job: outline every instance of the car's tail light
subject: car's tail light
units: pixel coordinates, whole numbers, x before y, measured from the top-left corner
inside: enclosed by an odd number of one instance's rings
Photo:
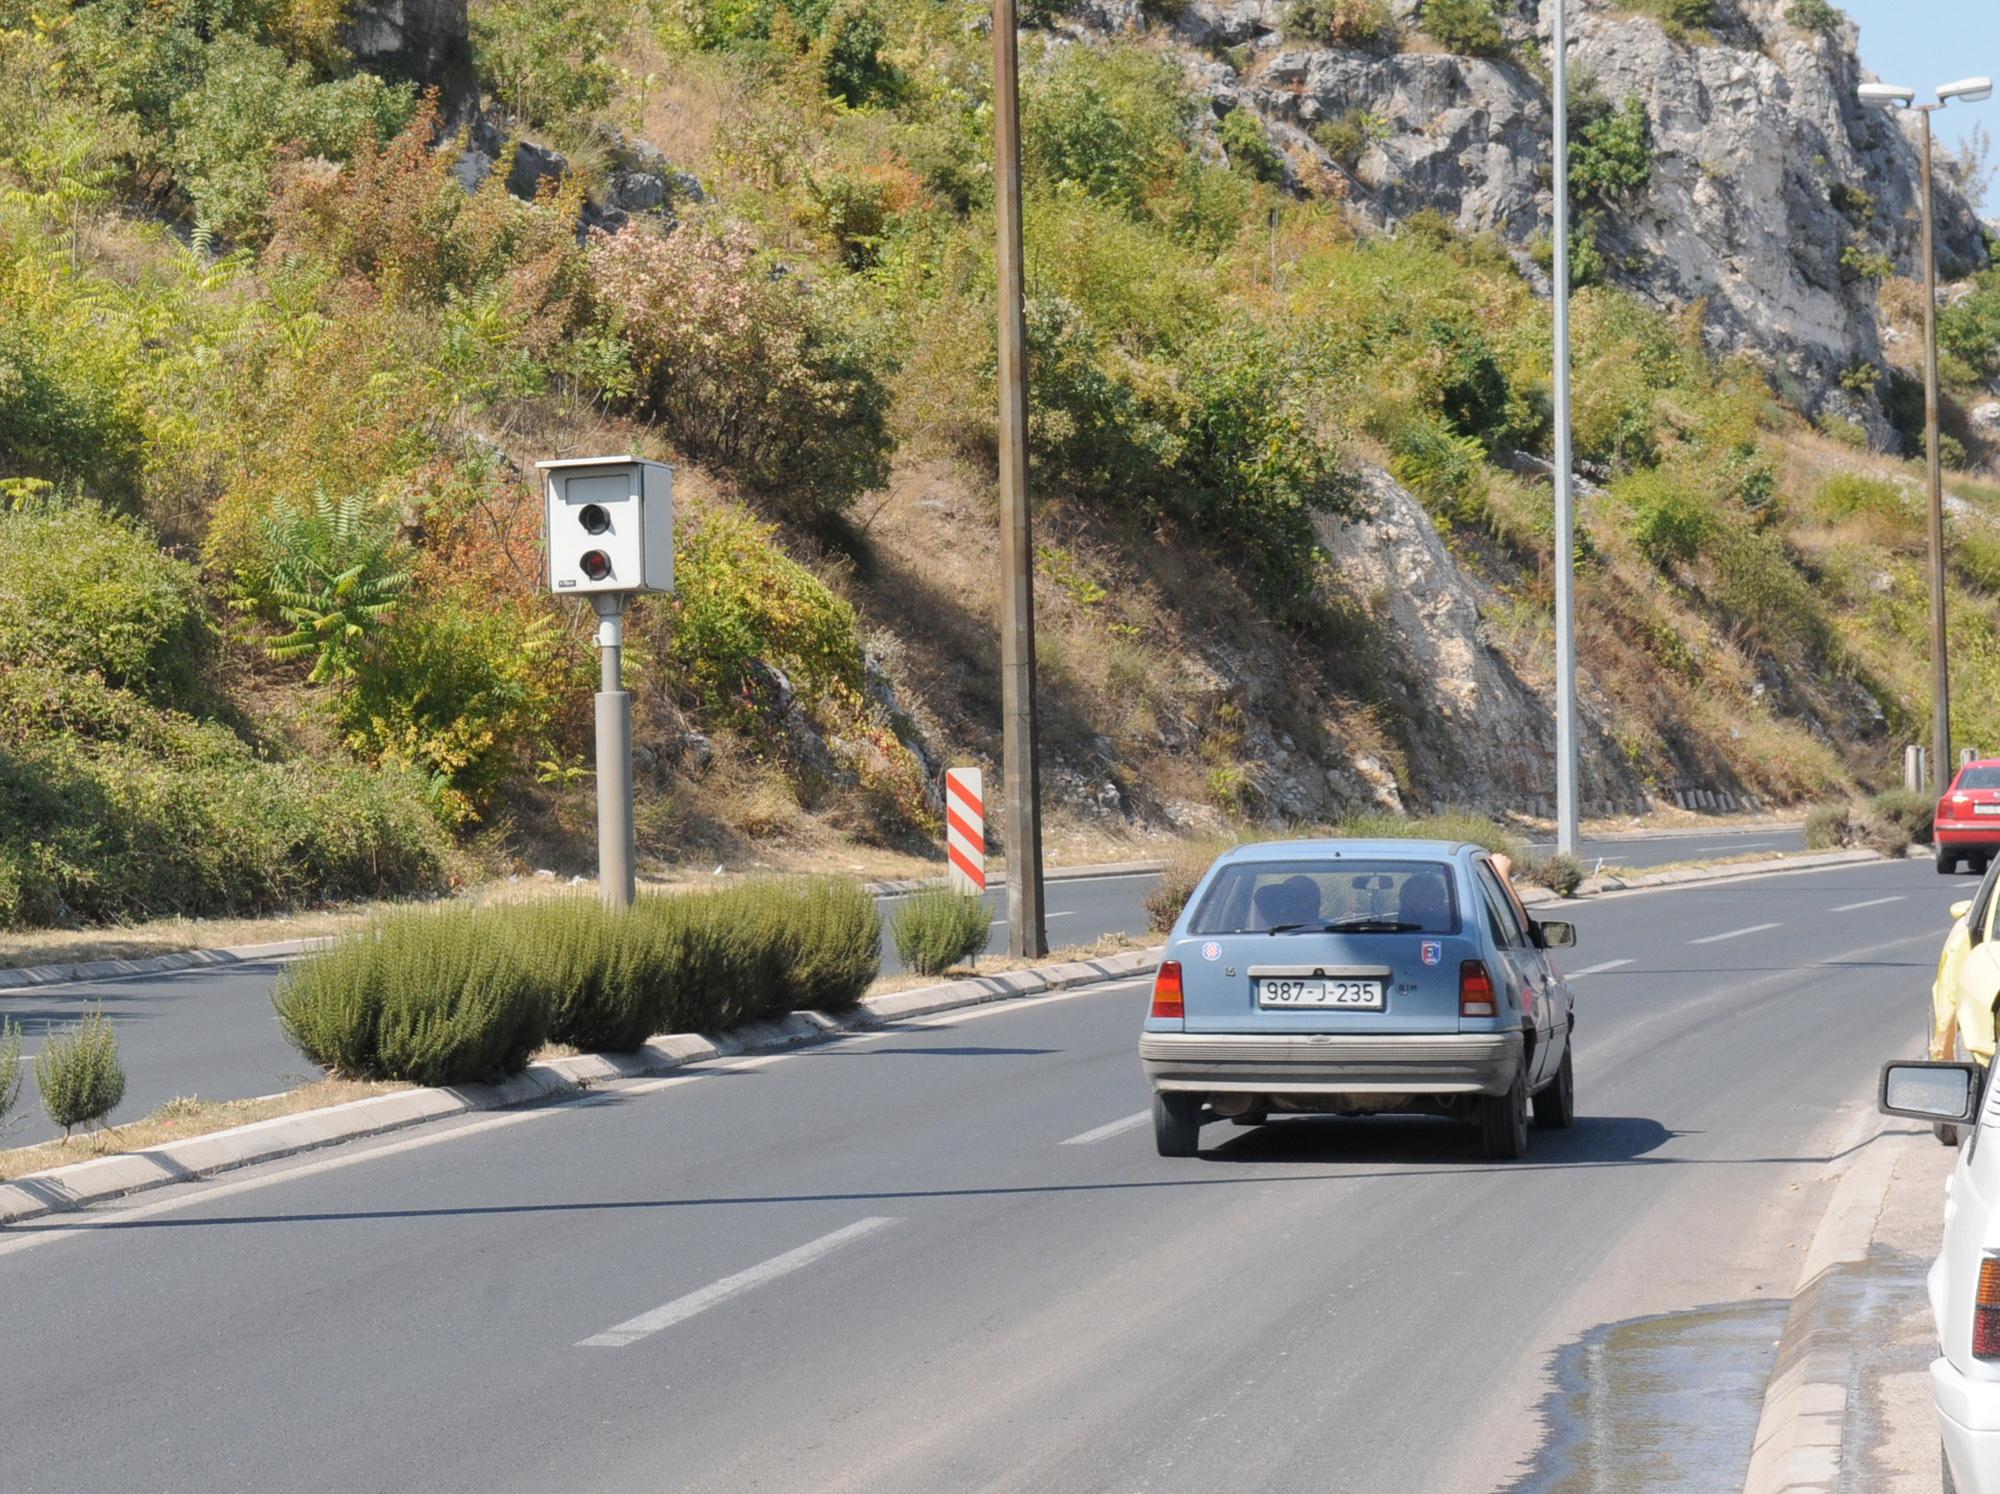
[[[1152,1018],[1184,1019],[1184,998],[1182,967],[1179,962],[1165,961],[1161,965],[1157,974],[1152,999],[1151,1014]]]
[[[1460,1013],[1462,1017],[1493,1017],[1496,1013],[1494,986],[1486,966],[1480,960],[1468,960],[1461,963],[1460,988]]]
[[[1974,1311],[1972,1350],[1973,1357],[1984,1360],[2000,1360],[2000,1257],[1988,1255],[1981,1260]]]

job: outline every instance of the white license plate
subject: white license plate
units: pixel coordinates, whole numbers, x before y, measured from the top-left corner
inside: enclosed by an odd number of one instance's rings
[[[1374,980],[1261,978],[1255,982],[1257,1004],[1263,1008],[1312,1008],[1383,1009],[1385,1002],[1385,988],[1383,982]]]
[[[2000,804],[1986,804],[1982,803],[1973,805],[1974,815],[2000,815]]]

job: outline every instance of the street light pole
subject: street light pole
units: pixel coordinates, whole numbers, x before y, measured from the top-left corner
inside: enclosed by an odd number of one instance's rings
[[[998,304],[999,464],[1002,605],[1001,652],[1009,951],[1015,959],[1046,955],[1035,687],[1033,561],[1026,450],[1026,382],[1016,0],[993,0],[995,162]]]
[[[1554,244],[1553,267],[1554,337],[1554,471],[1556,655],[1557,852],[1574,857],[1579,849],[1578,765],[1574,601],[1574,501],[1572,476],[1569,320],[1569,262],[1565,0],[1556,0],[1553,22],[1553,152]]]
[[[1936,288],[1934,238],[1932,114],[1955,100],[1978,102],[1991,96],[1992,79],[1976,77],[1938,87],[1936,101],[1915,106],[1915,89],[1879,83],[1863,84],[1857,92],[1862,103],[1885,108],[1912,109],[1920,116],[1922,156],[1920,202],[1922,227],[1924,372],[1930,583],[1930,640],[1932,671],[1932,774],[1937,793],[1944,794],[1956,771],[1951,760],[1945,547],[1938,420],[1939,403],[1936,340]]]
[[[1951,761],[1943,514],[1938,422],[1938,384],[1936,338],[1936,300],[1932,172],[1932,113],[1943,104],[1921,106],[1922,144],[1922,179],[1921,183],[1924,289],[1923,293],[1925,360],[1924,364],[1931,603],[1930,611],[1933,701],[1934,784],[1940,798],[1947,790],[1955,770]]]

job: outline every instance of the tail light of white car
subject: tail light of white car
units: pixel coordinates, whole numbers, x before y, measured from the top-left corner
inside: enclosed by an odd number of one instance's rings
[[[1496,1015],[1495,992],[1491,977],[1483,961],[1468,960],[1461,963],[1460,982],[1460,1015],[1464,1018],[1490,1018]]]
[[[1974,1306],[1974,1319],[1972,1339],[1972,1355],[1979,1360],[2000,1360],[2000,1256],[1988,1255],[1981,1260]]]
[[[1174,961],[1164,961],[1158,971],[1152,996],[1151,1015],[1154,1019],[1184,1019],[1184,993],[1181,963]]]

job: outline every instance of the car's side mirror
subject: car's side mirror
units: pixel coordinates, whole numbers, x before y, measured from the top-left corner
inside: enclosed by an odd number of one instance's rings
[[[1537,926],[1540,946],[1544,948],[1570,948],[1576,945],[1576,929],[1570,922],[1552,920],[1539,922]]]
[[[1933,1122],[1960,1124],[1971,1122],[1977,1114],[1983,1071],[1978,1064],[1960,1062],[1899,1060],[1883,1065],[1877,1106],[1883,1113]]]
[[[1964,918],[1969,912],[1972,906],[1971,900],[1962,900],[1952,904],[1949,909],[1949,915],[1954,921]]]

